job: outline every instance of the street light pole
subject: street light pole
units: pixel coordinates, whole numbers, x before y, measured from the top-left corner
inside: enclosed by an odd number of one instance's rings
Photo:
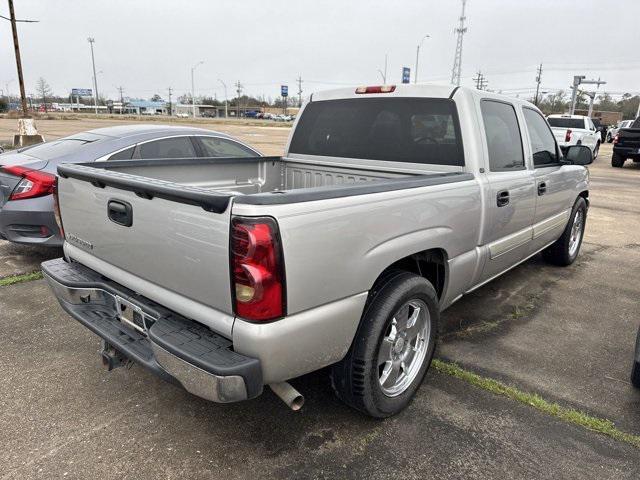
[[[191,68],[191,82],[192,90],[191,88],[192,100],[192,114],[195,120],[196,115],[195,100],[194,76],[194,72],[196,68],[200,65],[204,63],[203,61],[200,61]]]
[[[94,101],[95,113],[98,114],[98,95],[97,78],[95,66],[94,54],[94,50],[93,46],[95,41],[93,37],[90,37],[87,39],[90,45],[93,71],[94,85]]]
[[[421,40],[417,46],[416,55],[414,83],[415,84],[417,83],[418,77],[419,56],[420,49],[425,39],[430,38],[430,34],[426,34]]]
[[[217,80],[223,85],[223,86],[225,94],[225,119],[228,118],[228,104],[227,87],[225,83],[225,82],[220,79]]]

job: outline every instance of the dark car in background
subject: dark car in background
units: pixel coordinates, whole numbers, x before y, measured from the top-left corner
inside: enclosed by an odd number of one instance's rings
[[[613,152],[611,162],[612,166],[618,168],[623,167],[626,160],[630,159],[636,162],[640,162],[640,117],[637,117],[630,127],[619,129],[613,141]]]
[[[0,155],[0,238],[14,242],[59,247],[63,242],[54,215],[53,193],[58,165],[62,163],[77,163],[112,160],[213,157],[249,157],[262,156],[259,152],[245,144],[225,134],[208,130],[189,127],[154,125],[129,125],[103,128],[85,132],[5,153]]]

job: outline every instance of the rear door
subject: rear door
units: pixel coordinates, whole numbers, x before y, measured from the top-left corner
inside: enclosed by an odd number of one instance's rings
[[[528,251],[532,235],[532,225],[536,202],[533,173],[526,167],[520,125],[516,111],[512,104],[501,101],[484,99],[480,102],[486,140],[489,171],[486,175],[489,186],[487,220],[483,240],[488,250],[482,276],[484,281],[502,272],[522,260]]]
[[[554,241],[560,236],[568,220],[575,194],[573,188],[575,181],[569,169],[560,164],[560,152],[549,126],[540,113],[531,108],[523,107],[523,114],[528,135],[530,148],[529,153],[533,169],[536,185],[536,207],[533,228],[533,240],[530,245],[529,254],[533,253]]]

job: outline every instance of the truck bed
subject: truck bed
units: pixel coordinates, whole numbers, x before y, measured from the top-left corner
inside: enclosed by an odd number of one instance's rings
[[[206,325],[229,339],[234,321],[230,290],[229,249],[232,210],[242,206],[254,208],[260,204],[263,214],[279,218],[278,212],[269,206],[359,196],[383,192],[396,197],[399,190],[468,181],[474,178],[471,174],[460,172],[416,174],[394,171],[392,166],[388,171],[348,166],[293,161],[278,157],[232,158],[113,161],[59,166],[58,196],[65,237],[66,256],[172,310]],[[129,211],[127,223],[114,218],[114,203],[123,212],[125,208]]]
[[[150,198],[156,197],[201,206],[206,210],[218,213],[225,212],[231,198],[240,203],[271,204],[308,201],[416,187],[462,180],[468,176],[461,172],[439,172],[413,173],[329,165],[319,163],[295,161],[280,157],[255,157],[251,158],[210,158],[113,161],[59,166],[58,172],[64,179],[69,177],[87,181],[98,187],[108,186],[135,192],[140,196]]]

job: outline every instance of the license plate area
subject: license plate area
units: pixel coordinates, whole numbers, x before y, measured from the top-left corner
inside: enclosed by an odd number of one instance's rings
[[[121,323],[137,331],[146,336],[147,334],[147,330],[155,321],[156,319],[147,314],[138,306],[121,297],[116,295],[115,298],[118,317]]]

